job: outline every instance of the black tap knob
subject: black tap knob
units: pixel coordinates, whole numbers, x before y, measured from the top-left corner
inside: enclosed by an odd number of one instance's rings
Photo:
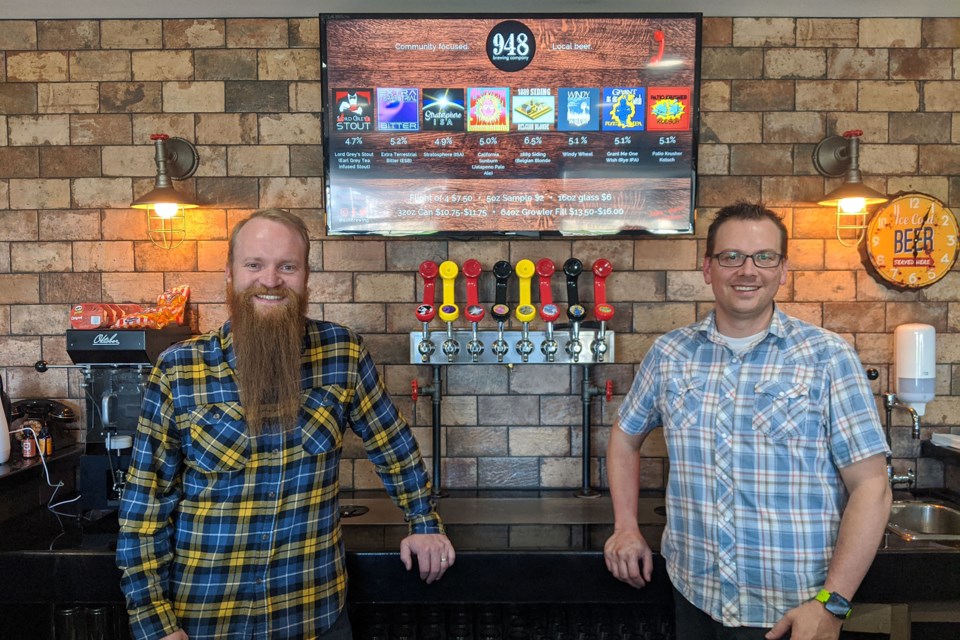
[[[873,381],[879,379],[879,371],[874,368],[867,368],[866,371],[866,375],[869,380]]]
[[[581,306],[579,300],[578,279],[583,270],[583,264],[579,259],[571,258],[564,262],[563,271],[566,276],[566,281],[568,300],[567,317],[572,321],[580,321],[585,315],[585,308]]]
[[[499,323],[506,322],[510,316],[510,309],[507,303],[507,295],[509,279],[513,274],[513,268],[509,262],[501,260],[495,263],[492,270],[496,280],[495,299],[495,303],[491,309],[491,316]]]

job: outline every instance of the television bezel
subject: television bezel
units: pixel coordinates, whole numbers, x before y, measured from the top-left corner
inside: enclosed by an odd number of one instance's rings
[[[553,238],[593,238],[632,236],[669,237],[694,235],[695,231],[699,169],[700,93],[701,85],[703,14],[699,12],[510,12],[497,11],[478,13],[397,13],[335,12],[319,14],[319,49],[321,73],[321,122],[323,157],[323,202],[324,222],[327,235],[333,237],[387,237],[445,239],[516,237]],[[536,229],[524,230],[460,230],[442,229],[396,232],[385,230],[331,231],[327,206],[331,201],[330,188],[331,146],[330,116],[331,101],[327,65],[327,22],[334,20],[496,20],[553,19],[566,17],[596,19],[676,19],[693,20],[695,24],[694,73],[691,102],[690,196],[687,228],[682,230],[628,229],[599,233]]]

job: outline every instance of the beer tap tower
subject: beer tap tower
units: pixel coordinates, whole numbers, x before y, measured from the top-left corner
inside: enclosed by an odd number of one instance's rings
[[[606,329],[615,312],[606,301],[606,278],[614,271],[610,261],[602,258],[593,263],[595,309],[593,313],[599,327],[585,320],[586,310],[580,302],[578,280],[583,271],[583,262],[571,257],[563,264],[568,300],[567,316],[569,323],[567,339],[562,349],[556,337],[554,324],[561,312],[552,295],[551,279],[557,268],[551,260],[543,259],[535,264],[530,260],[520,260],[516,266],[519,299],[513,314],[522,329],[510,331],[507,326],[511,319],[511,307],[508,301],[509,281],[515,270],[507,260],[500,260],[493,265],[492,272],[495,279],[495,299],[489,313],[497,324],[496,330],[483,330],[478,327],[485,314],[480,302],[479,288],[482,266],[476,258],[464,261],[462,269],[466,284],[467,302],[463,317],[471,324],[469,329],[454,328],[460,314],[454,299],[455,281],[460,271],[456,263],[447,259],[438,266],[428,259],[420,265],[419,273],[423,279],[423,303],[416,308],[416,316],[423,328],[410,334],[410,363],[431,365],[433,370],[432,386],[420,388],[414,380],[412,398],[416,402],[420,393],[430,394],[433,401],[432,427],[433,443],[433,497],[441,497],[441,367],[455,364],[503,364],[511,368],[516,364],[555,364],[578,365],[582,367],[581,396],[583,406],[582,445],[583,467],[582,488],[575,494],[579,497],[595,497],[600,493],[590,488],[591,406],[594,396],[605,395],[608,401],[612,398],[612,384],[608,380],[603,388],[591,386],[591,367],[595,364],[614,362],[614,333]],[[537,310],[532,301],[532,279],[535,274],[539,276],[540,316],[545,325],[546,331],[532,331],[529,324],[536,319]],[[432,338],[429,324],[436,315],[446,324],[446,336],[439,349]],[[443,299],[439,309],[434,307],[435,282],[438,275],[442,282]]]

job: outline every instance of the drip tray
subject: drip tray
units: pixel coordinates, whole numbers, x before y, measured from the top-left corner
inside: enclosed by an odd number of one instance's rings
[[[549,497],[527,498],[468,498],[452,497],[439,499],[437,508],[446,525],[535,525],[539,524],[564,525],[600,525],[613,523],[612,503],[607,495],[594,499]],[[353,499],[341,506],[341,517],[345,518],[344,524],[381,525],[403,524],[403,512],[388,498],[367,499]],[[643,498],[639,500],[638,519],[639,524],[661,525],[665,523],[665,515],[662,498]]]

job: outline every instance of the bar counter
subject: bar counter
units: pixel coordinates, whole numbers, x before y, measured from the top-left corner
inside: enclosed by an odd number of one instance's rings
[[[406,532],[401,512],[384,496],[344,495],[341,499],[350,584],[350,603],[630,603],[669,608],[672,594],[662,558],[656,553],[654,579],[646,588],[637,591],[609,576],[602,558],[602,545],[613,528],[610,497],[578,498],[569,493],[520,492],[491,494],[456,494],[439,500],[439,509],[457,550],[456,564],[434,585],[422,584],[414,571],[407,573],[399,560],[399,542]],[[15,605],[118,604],[122,601],[114,558],[117,524],[115,513],[91,522],[53,514],[42,508],[0,525],[0,601],[8,612]],[[887,533],[876,559],[857,595],[857,602],[887,603],[960,600],[960,545],[906,541]],[[656,552],[665,519],[662,496],[641,496],[638,520]]]

